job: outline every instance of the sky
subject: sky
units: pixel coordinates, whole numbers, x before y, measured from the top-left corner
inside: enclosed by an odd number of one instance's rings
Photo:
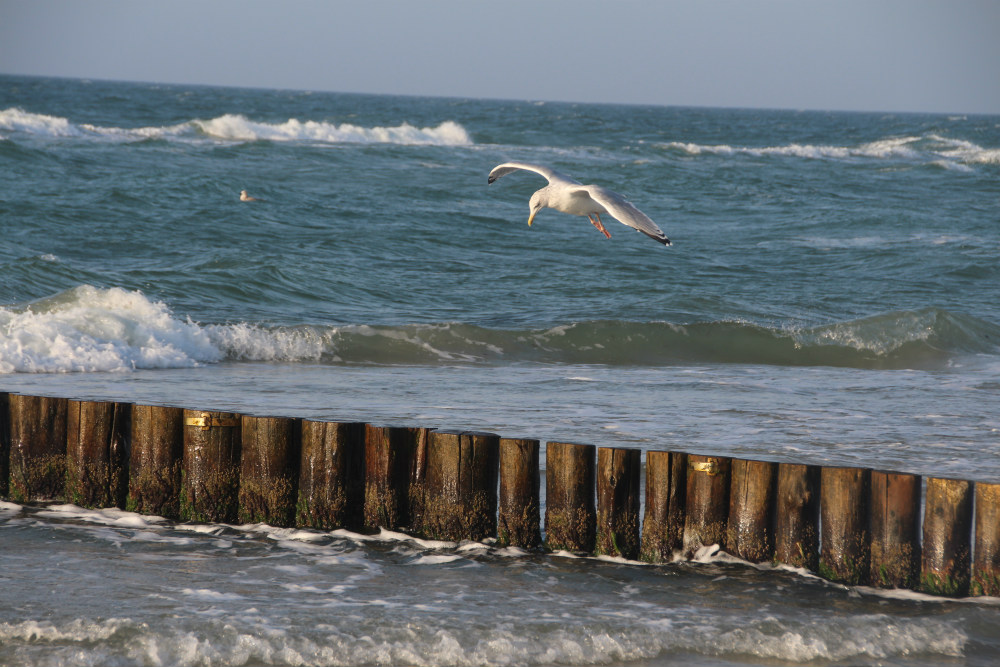
[[[1000,3],[996,0],[604,0],[427,0],[421,2],[286,0],[0,0],[0,73],[151,82],[455,97],[723,107],[1000,114]]]

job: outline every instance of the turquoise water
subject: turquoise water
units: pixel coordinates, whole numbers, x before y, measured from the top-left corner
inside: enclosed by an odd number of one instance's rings
[[[849,464],[986,480],[1000,477],[1000,117],[702,109],[376,96],[2,77],[0,97],[0,390],[309,417],[484,430],[508,435],[818,463]],[[719,560],[660,568],[461,551],[461,547],[319,535],[275,539],[272,533],[218,526],[213,536],[146,520],[12,506],[0,518],[4,578],[24,583],[0,588],[0,660],[13,664],[766,664],[987,664],[1000,647],[994,606],[885,597]],[[610,241],[580,218],[545,210],[527,227],[528,197],[545,181],[524,171],[487,185],[489,169],[507,159],[545,164],[624,194],[672,238],[669,249],[607,218]],[[332,601],[297,585],[330,591],[359,570],[368,573],[349,595],[351,612],[329,608],[315,629],[301,629],[301,617]],[[64,586],[84,602],[64,608],[43,595],[48,582],[31,567],[36,553],[52,567],[69,567]],[[94,585],[81,574],[114,557],[144,593],[128,604],[128,587]],[[414,576],[450,598],[423,611],[421,592],[399,593],[398,582]],[[524,575],[529,594],[500,604],[508,579]],[[257,580],[272,582],[266,599],[245,589]],[[60,555],[82,540],[88,548],[68,559]],[[245,635],[271,644],[247,651]],[[473,612],[498,604],[497,619]],[[260,201],[239,202],[243,188]]]

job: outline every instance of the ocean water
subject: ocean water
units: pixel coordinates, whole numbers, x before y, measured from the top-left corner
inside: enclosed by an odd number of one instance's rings
[[[1000,117],[709,109],[402,97],[0,77],[0,391],[139,402],[276,415],[493,431],[503,435],[821,464],[854,465],[977,480],[1000,481]],[[662,566],[504,550],[490,544],[426,542],[387,532],[374,536],[243,526],[179,524],[113,510],[4,503],[0,505],[0,665],[990,665],[1000,659],[1000,599],[950,600],[831,584],[803,572],[747,565],[710,549],[694,561]],[[545,181],[525,171],[486,185],[490,168],[506,160],[540,163],[622,192],[675,242],[669,249],[607,218],[610,241],[583,219],[543,210],[529,229],[527,197]],[[259,201],[240,202],[243,188]]]

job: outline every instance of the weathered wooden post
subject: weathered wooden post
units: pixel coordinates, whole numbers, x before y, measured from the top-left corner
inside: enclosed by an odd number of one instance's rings
[[[775,499],[778,467],[776,463],[739,459],[733,459],[731,463],[731,476],[730,499],[726,538],[726,549],[728,553],[753,563],[772,561],[774,556],[774,525]]]
[[[499,444],[500,489],[499,494],[498,542],[502,546],[513,546],[529,549],[538,548],[541,543],[540,518],[540,442],[535,439],[521,439],[501,438]]]
[[[365,429],[365,499],[363,512],[364,526],[369,531],[377,531],[381,528],[395,530],[409,525],[408,497],[409,479],[412,456],[412,438],[409,429],[402,427],[369,425]]]
[[[184,410],[180,408],[148,405],[134,405],[132,409],[131,428],[131,449],[129,471],[129,488],[126,509],[145,514],[154,514],[177,520],[180,515],[180,504],[183,454],[184,450]]]
[[[264,523],[280,527],[294,526],[300,453],[300,441],[301,427],[300,420],[286,417],[263,417],[243,415],[241,427],[241,460],[238,519],[242,523]]]
[[[435,430],[430,433],[428,438],[424,507],[423,534],[437,539],[458,540],[467,539],[479,541],[496,534],[497,482],[499,459],[499,436],[487,433]]]
[[[920,547],[919,534],[919,515],[921,496],[921,477],[916,475],[877,471],[872,471],[871,476],[871,565],[870,572],[872,585],[884,588],[916,588],[919,582]]]
[[[798,464],[782,463],[778,467],[776,495],[775,548],[775,561],[781,563],[814,571],[818,569],[820,494],[821,473],[819,467]]]
[[[0,392],[0,499],[6,499],[9,493],[10,457],[10,432],[9,409],[9,396],[8,392]]]
[[[407,504],[410,530],[416,533],[424,532],[427,465],[430,434],[434,429],[422,427],[408,427],[407,432],[410,443],[406,446],[411,453],[409,460],[407,495]]]
[[[936,478],[928,478],[926,482],[925,511],[923,525],[923,535],[921,589],[925,592],[938,595],[963,596],[968,594],[970,582],[971,538],[974,484],[968,481]]]
[[[353,422],[331,422],[303,420],[301,430],[301,450],[297,520],[298,526],[327,530],[341,528],[360,529],[363,524],[365,466],[364,462],[365,444],[365,424]]]
[[[701,547],[717,544],[721,547],[725,545],[729,507],[731,459],[727,457],[718,457],[689,454],[686,488],[684,543],[684,552],[688,558],[692,558]]]
[[[112,402],[67,400],[67,467],[65,496],[68,501],[88,508],[118,507],[124,509],[128,478],[128,462],[131,434],[131,404]]]
[[[975,557],[972,574],[971,594],[978,595],[1000,596],[1000,483],[991,483],[977,482],[975,486]]]
[[[235,522],[238,516],[241,433],[241,419],[238,413],[210,411],[184,410],[184,437],[183,478],[181,504],[181,519],[203,522]]]
[[[641,449],[600,447],[597,451],[597,482],[596,535],[595,554],[615,556],[633,560],[638,557],[640,546],[640,491]]]
[[[819,574],[827,579],[852,585],[869,583],[870,561],[869,505],[870,495],[870,470],[866,469],[843,467],[823,467],[821,471],[821,547]]]
[[[595,542],[596,519],[595,498],[595,446],[575,443],[548,442],[546,446],[546,487],[545,542],[548,549],[593,553]]]
[[[59,499],[63,497],[66,471],[67,399],[9,394],[10,436],[10,498],[16,502]]]
[[[472,457],[472,472],[470,501],[467,506],[466,519],[467,523],[466,532],[468,539],[480,541],[488,537],[495,537],[497,533],[499,459],[499,435],[487,432],[467,431],[463,433],[463,441],[468,439]]]
[[[682,549],[685,517],[687,466],[687,453],[661,451],[646,451],[645,511],[643,520],[640,559],[652,563],[672,562],[674,552]]]

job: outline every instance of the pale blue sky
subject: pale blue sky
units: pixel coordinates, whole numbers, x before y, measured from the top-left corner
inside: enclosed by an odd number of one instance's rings
[[[993,0],[770,0],[696,1],[430,0],[419,2],[285,0],[270,2],[255,0],[0,0],[0,73],[317,90],[490,98],[807,109],[1000,113],[1000,2]]]

